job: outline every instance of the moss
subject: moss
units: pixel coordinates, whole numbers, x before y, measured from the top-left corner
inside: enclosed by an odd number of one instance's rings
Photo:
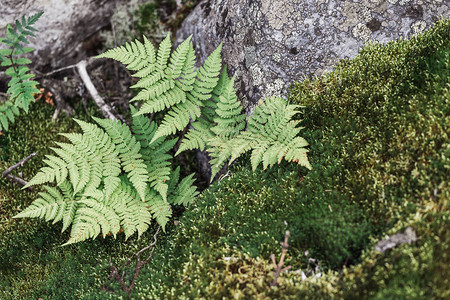
[[[447,297],[448,251],[448,180],[446,176],[449,164],[448,140],[449,104],[449,45],[450,19],[441,22],[426,33],[408,41],[397,41],[387,45],[369,44],[355,60],[340,62],[335,71],[320,78],[297,83],[291,89],[290,100],[305,106],[303,124],[307,129],[303,134],[311,144],[312,171],[308,172],[284,165],[264,173],[251,173],[244,165],[231,170],[231,176],[202,194],[195,206],[185,213],[176,232],[160,254],[155,257],[152,268],[143,273],[135,292],[136,297],[146,295],[171,298],[230,298],[238,294],[244,298],[286,297],[317,298],[443,298]],[[320,279],[301,280],[297,273],[287,274],[279,288],[267,288],[270,278],[269,252],[279,253],[279,243],[285,229],[290,229],[292,234],[287,263],[296,268],[305,268],[302,251],[308,249],[328,267],[335,268]],[[419,237],[418,243],[402,246],[385,254],[375,253],[372,248],[383,232],[394,233],[411,224]],[[239,262],[232,273],[224,260],[234,256]],[[338,269],[346,263],[355,263],[339,274]],[[362,248],[367,250],[360,256]]]
[[[200,298],[225,298],[378,299],[444,299],[449,297],[449,206],[448,171],[450,155],[448,129],[449,120],[450,19],[441,21],[427,32],[409,41],[397,41],[387,45],[369,44],[355,59],[341,62],[334,71],[322,77],[297,83],[291,89],[290,100],[304,106],[303,136],[311,143],[310,157],[314,169],[308,172],[291,164],[283,164],[266,172],[250,172],[248,166],[242,162],[232,168],[229,175],[206,191],[183,215],[178,226],[173,225],[159,239],[157,249],[148,267],[142,270],[131,298],[169,299]],[[55,227],[40,221],[10,221],[10,217],[31,200],[18,189],[1,180],[2,209],[0,297],[33,298],[60,298],[73,297],[91,299],[125,298],[116,282],[109,285],[115,294],[100,291],[100,286],[109,273],[109,258],[119,265],[151,240],[151,229],[139,240],[97,240],[62,248],[55,247],[63,240]],[[21,130],[16,138],[0,137],[0,144],[7,159],[2,166],[10,165],[36,149],[44,149],[55,136],[45,136],[53,128],[46,123],[51,114],[47,112],[47,117],[41,120],[34,115],[14,130]],[[414,244],[400,246],[383,254],[372,251],[377,239],[403,230],[411,225],[420,239]],[[292,232],[286,263],[293,267],[292,272],[281,274],[278,287],[268,287],[273,278],[269,255],[274,252],[278,258],[281,250],[279,244],[287,228]],[[320,259],[323,267],[322,277],[302,280],[299,271],[308,268],[304,250],[309,250],[312,257]],[[40,159],[23,167],[24,176],[29,176],[39,165]],[[22,146],[29,142],[35,146]]]

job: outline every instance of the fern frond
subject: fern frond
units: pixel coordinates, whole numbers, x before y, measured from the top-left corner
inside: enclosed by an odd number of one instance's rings
[[[120,223],[127,239],[129,237],[137,231],[139,236],[147,230],[151,218],[151,214],[147,210],[146,204],[142,201],[134,189],[124,180],[122,180],[120,185],[106,202],[115,212],[120,218]]]
[[[223,88],[221,89],[221,93],[218,98],[218,102],[216,103],[217,109],[215,110],[217,115],[213,120],[217,124],[210,129],[216,136],[219,136],[225,139],[230,139],[236,136],[244,129],[245,125],[245,121],[246,115],[242,113],[242,105],[238,100],[234,88],[234,82],[235,76],[230,80],[224,79]]]
[[[196,188],[193,184],[195,181],[194,177],[193,179],[194,174],[192,174],[182,179],[180,183],[179,183],[169,199],[169,202],[173,204],[186,206],[194,201],[195,197],[198,196],[199,193]]]
[[[231,155],[231,160],[233,160],[232,153],[238,148],[239,153],[240,154],[244,153],[249,149],[240,149],[239,147],[251,148],[246,144],[238,143],[234,140],[226,140],[219,137],[214,138],[209,140],[209,144],[210,148],[206,149],[211,157],[212,158],[210,162],[211,166],[211,182],[215,176],[221,169],[225,164]]]
[[[80,213],[75,216],[72,227],[69,241],[68,241],[61,246],[66,246],[75,243],[83,241],[88,239],[97,237],[101,233],[101,228],[96,218],[88,214],[84,214]]]
[[[171,109],[166,115],[161,124],[158,128],[152,140],[153,141],[161,137],[170,135],[182,130],[188,125],[191,119],[195,120],[199,117],[201,112],[200,107],[194,104],[189,101],[183,102],[185,103],[180,103]]]
[[[40,218],[44,219],[48,221],[55,219],[55,222],[61,220],[61,211],[64,211],[65,202],[60,192],[56,188],[45,186],[46,192],[40,192],[39,195],[40,197],[33,201],[31,205],[21,212],[13,218],[22,218],[26,217],[35,218]]]
[[[182,70],[181,69],[181,74],[179,79],[175,82],[178,87],[180,88],[185,92],[191,91],[193,87],[193,83],[195,82],[196,73],[195,66],[195,53],[192,42],[190,42]]]
[[[224,157],[226,153],[231,155],[230,163],[247,151],[252,150],[251,159],[251,163],[254,171],[262,161],[264,169],[277,163],[280,163],[283,158],[289,161],[294,161],[307,168],[311,169],[306,153],[309,151],[304,148],[309,144],[302,138],[297,136],[301,129],[296,127],[299,121],[291,121],[292,117],[298,113],[296,105],[291,105],[281,98],[270,98],[264,103],[256,108],[254,114],[249,118],[248,127],[248,131],[243,132],[230,141],[225,148],[217,143],[215,145],[218,149],[211,150],[211,155],[215,160],[212,161],[214,170],[218,170],[219,165],[224,162]],[[221,150],[225,154],[220,154]]]
[[[176,86],[170,90],[166,90],[164,94],[157,96],[155,96],[153,101],[148,101],[143,104],[139,112],[136,112],[135,116],[150,113],[158,112],[171,107],[181,102],[186,102],[186,94],[178,87]]]
[[[97,58],[111,58],[120,62],[126,65],[127,69],[135,71],[138,71],[143,69],[154,64],[155,62],[153,46],[149,42],[145,41],[143,44],[137,40],[130,42],[125,44],[125,46],[120,46],[116,48],[108,50],[104,53],[97,56]],[[151,55],[153,51],[153,56]]]
[[[219,97],[223,94],[226,87],[230,80],[227,73],[227,65],[224,65],[218,81],[215,87],[212,92],[212,97],[210,100],[206,100],[204,105],[202,109],[202,115],[208,122],[210,124],[214,123],[214,119],[217,115],[216,113],[217,105],[219,101]]]
[[[112,208],[96,200],[90,198],[86,198],[79,201],[79,203],[85,205],[77,211],[77,214],[85,214],[89,215],[97,220],[102,229],[102,235],[105,236],[110,233],[115,236],[119,232],[120,228],[120,218]]]
[[[141,115],[133,117],[133,123],[132,128],[136,138],[141,144],[141,153],[148,170],[150,187],[153,188],[160,193],[163,199],[166,200],[168,188],[166,181],[169,180],[169,176],[171,172],[170,161],[172,159],[172,155],[168,154],[175,144],[178,139],[166,140],[162,138],[156,140],[152,142],[152,140],[157,128],[154,122],[150,124],[149,119]],[[137,111],[130,105],[131,112],[132,114]]]
[[[66,196],[65,199],[66,203],[65,204],[65,208],[63,217],[62,222],[63,220],[63,226],[61,231],[63,232],[71,225],[74,220],[76,212],[79,206],[79,202],[74,199]]]
[[[117,187],[120,181],[118,177],[121,172],[121,161],[119,157],[119,152],[116,150],[115,145],[107,133],[96,125],[94,124],[85,122],[80,120],[74,119],[82,129],[85,136],[89,138],[95,143],[95,159],[93,162],[95,171],[93,176],[99,176],[100,164],[102,168],[101,174],[104,179],[106,195],[107,198]],[[96,182],[90,184],[86,189],[96,189],[98,186]]]
[[[93,190],[97,189],[101,183],[102,179],[103,167],[102,161],[103,157],[103,153],[97,149],[97,142],[92,138],[85,134],[83,135],[81,134],[68,133],[60,135],[67,137],[71,141],[78,153],[83,153],[87,164],[83,166],[88,166],[89,170],[89,176],[86,183],[82,182],[82,187],[76,190],[76,192],[84,188],[84,186],[86,191]]]
[[[220,72],[221,66],[221,57],[220,53],[222,48],[222,44],[220,44],[209,56],[204,63],[197,72],[197,79],[194,83],[193,89],[191,92],[194,97],[201,100],[207,100],[211,98],[213,89],[215,88],[219,79],[218,77]]]
[[[158,49],[157,56],[156,67],[161,71],[165,70],[167,67],[167,62],[169,58],[172,44],[171,43],[170,36],[170,32],[169,32],[166,37],[160,44]]]
[[[192,128],[189,129],[181,143],[179,148],[175,156],[187,150],[200,149],[198,150],[203,151],[209,143],[210,139],[214,138],[214,135],[210,129],[210,124],[208,124],[206,120],[200,119],[196,122],[192,123]]]
[[[68,197],[71,192],[67,187],[67,182],[64,182],[60,188],[63,193],[62,193],[56,188],[48,186],[44,186],[45,192],[39,192],[40,197],[33,201],[31,205],[12,218],[22,218],[26,217],[35,218],[42,218],[48,221],[53,220],[53,224],[59,221],[63,221],[63,225],[62,232],[72,223],[76,211],[79,205],[77,198]]]
[[[14,115],[19,115],[19,109],[23,109],[28,114],[29,106],[34,100],[34,95],[40,92],[36,87],[39,82],[31,80],[35,75],[28,73],[30,68],[23,66],[32,62],[29,59],[19,56],[25,53],[32,51],[32,48],[24,47],[24,45],[29,43],[27,36],[35,36],[33,31],[38,31],[32,26],[44,12],[40,12],[26,19],[24,16],[21,20],[16,20],[14,29],[11,23],[7,25],[7,38],[0,38],[0,43],[8,47],[5,49],[0,49],[0,65],[4,67],[10,67],[5,70],[5,74],[12,78],[8,83],[7,95],[10,97],[6,103],[0,104],[0,132],[9,129],[9,124],[14,122]]]
[[[83,152],[79,152],[75,144],[61,143],[57,142],[56,144],[61,148],[52,148],[58,155],[64,159],[67,158],[66,162],[67,164],[70,181],[74,189],[74,194],[75,194],[83,190],[90,179],[91,175],[91,167],[89,164],[88,154]]]
[[[182,42],[172,54],[170,58],[170,62],[169,62],[167,75],[171,78],[178,78],[181,74],[185,65],[185,64],[191,43],[191,39],[192,35]]]
[[[145,191],[147,187],[148,177],[148,172],[140,153],[140,144],[132,134],[128,127],[126,125],[114,120],[106,119],[99,119],[94,117],[94,120],[101,126],[102,126],[111,138],[115,145],[117,150],[120,154],[119,156],[121,160],[123,168],[132,184],[136,189],[142,200],[145,200]]]
[[[0,131],[4,131],[3,130],[7,131],[9,130],[9,126],[10,124],[15,122],[15,116],[18,116],[20,113],[18,107],[14,105],[14,103],[10,101],[7,101],[2,104],[0,104]]]
[[[162,227],[163,231],[165,231],[165,227],[170,218],[172,214],[172,212],[171,205],[160,197],[156,195],[155,196],[150,198],[147,202],[148,208],[151,212],[153,216],[156,220],[158,224]]]
[[[168,186],[166,182],[170,179],[171,169],[171,164],[170,160],[174,157],[167,153],[173,148],[177,141],[177,139],[172,139],[170,140],[164,141],[164,143],[158,147],[153,149],[149,149],[145,157],[147,158],[146,163],[148,168],[149,174],[149,179],[150,187],[154,189],[159,192],[165,202],[167,199]]]

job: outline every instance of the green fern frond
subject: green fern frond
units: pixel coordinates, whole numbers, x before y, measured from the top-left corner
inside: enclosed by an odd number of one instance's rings
[[[69,241],[63,244],[62,246],[66,246],[75,243],[83,241],[88,239],[97,237],[101,233],[101,228],[97,220],[93,217],[88,214],[77,214],[74,219],[72,227]]]
[[[158,224],[162,227],[163,231],[165,231],[165,227],[170,218],[172,214],[172,212],[171,205],[160,197],[159,196],[155,196],[150,198],[147,202],[148,208],[151,212],[153,216],[156,220]]]
[[[181,75],[186,62],[187,57],[189,50],[191,42],[191,37],[193,36],[189,36],[186,40],[182,42],[172,54],[170,57],[170,61],[168,67],[167,75],[171,78],[177,78]]]
[[[123,168],[132,184],[136,189],[142,200],[144,201],[145,197],[145,192],[147,187],[148,177],[148,171],[140,153],[140,144],[132,134],[130,130],[126,125],[114,120],[106,119],[99,119],[94,117],[93,119],[101,126],[102,126],[111,138],[115,145],[117,150],[120,154],[119,156],[121,160]]]
[[[197,149],[203,150],[205,148],[216,144],[221,148],[220,144],[224,143],[238,135],[245,127],[245,121],[246,115],[242,113],[242,105],[237,99],[234,89],[234,77],[230,80],[224,68],[217,85],[213,91],[213,100],[210,102],[208,110],[214,109],[214,113],[210,112],[205,108],[202,110],[203,114],[201,118],[196,122],[192,123],[192,127],[185,136],[176,155],[186,150]],[[225,162],[224,153],[217,153],[222,150],[217,149],[212,151],[213,155],[213,162],[217,163],[216,167],[222,166]],[[216,143],[213,139],[219,139]],[[207,115],[203,115],[206,111]]]
[[[167,89],[164,93],[156,97],[155,96],[153,101],[148,101],[144,103],[139,111],[134,115],[140,115],[144,114],[157,112],[162,111],[175,105],[181,102],[186,102],[186,94],[178,87],[176,86],[171,89]]]
[[[14,103],[10,101],[7,101],[2,104],[0,104],[0,131],[4,130],[7,131],[9,130],[9,124],[14,123],[15,121],[15,116],[18,116],[20,113],[18,107],[14,105]]]
[[[179,148],[175,156],[187,150],[200,149],[198,150],[203,151],[209,144],[209,142],[214,136],[207,121],[203,119],[199,119],[198,121],[191,124],[192,128],[189,129],[181,143]]]
[[[135,135],[137,141],[141,143],[141,153],[148,170],[150,187],[158,191],[164,200],[166,200],[168,188],[166,181],[169,180],[169,176],[171,172],[170,161],[173,157],[168,153],[176,143],[177,139],[166,140],[162,138],[152,142],[153,137],[156,131],[157,127],[154,122],[150,123],[148,119],[141,115],[133,117],[132,129]],[[136,110],[134,107],[130,106],[132,115]]]
[[[283,158],[289,161],[293,161],[311,170],[311,166],[306,155],[308,151],[304,148],[309,144],[302,138],[297,136],[301,129],[296,127],[299,121],[291,121],[292,117],[298,113],[296,105],[291,105],[281,98],[270,98],[264,103],[256,108],[254,114],[249,118],[248,125],[248,131],[242,132],[223,147],[218,142],[214,144],[218,149],[211,149],[211,156],[215,158],[212,160],[214,172],[220,170],[219,166],[224,163],[224,156],[230,154],[230,163],[247,151],[252,150],[251,159],[251,164],[254,171],[262,161],[264,169],[277,163],[280,163]]]
[[[197,72],[197,79],[194,83],[193,89],[191,93],[194,98],[201,100],[207,100],[211,98],[212,92],[218,83],[221,66],[221,57],[220,53],[222,48],[222,43],[208,56],[203,65],[202,65]]]
[[[175,106],[167,113],[161,124],[158,128],[153,138],[153,141],[161,137],[170,135],[182,130],[189,124],[190,120],[194,121],[201,115],[201,111],[199,106],[189,101],[186,101]]]
[[[77,214],[88,214],[96,219],[100,225],[102,229],[102,235],[105,236],[110,233],[115,236],[120,230],[120,218],[112,208],[94,199],[87,198],[79,201],[79,203],[85,205],[77,211]]]
[[[48,186],[44,186],[45,192],[39,192],[40,197],[33,201],[31,205],[12,218],[22,218],[26,217],[35,218],[41,218],[47,221],[53,220],[53,224],[59,221],[63,221],[63,226],[62,231],[64,231],[73,221],[75,211],[79,205],[78,199],[69,197],[71,193],[70,189],[67,188],[67,181],[60,185],[62,193],[56,188]]]
[[[186,54],[186,59],[184,60],[184,64],[182,69],[181,71],[180,78],[175,82],[177,86],[185,92],[190,92],[193,88],[193,84],[195,81],[196,74],[195,65],[195,53],[192,42],[189,43],[188,51]]]
[[[170,36],[170,32],[169,32],[166,37],[160,44],[158,49],[157,56],[156,66],[158,70],[163,71],[167,68],[167,64],[170,54],[172,44],[171,43]]]
[[[195,182],[194,175],[195,174],[192,174],[182,179],[180,183],[179,183],[169,199],[170,203],[178,205],[182,205],[186,206],[194,201],[195,197],[198,196],[199,193],[196,188],[193,184]]]
[[[224,92],[225,87],[226,87],[230,80],[227,73],[227,65],[224,65],[218,81],[216,86],[212,92],[212,97],[210,100],[206,100],[204,105],[202,109],[202,117],[206,119],[210,125],[214,122],[214,119],[217,115],[216,111],[217,107],[217,103],[219,102],[219,98]]]
[[[147,230],[152,215],[147,210],[147,206],[140,198],[134,189],[123,179],[122,182],[111,196],[106,203],[114,210],[121,220],[121,227],[123,228],[126,238],[130,237],[132,235],[137,231],[139,236]]]
[[[155,63],[154,54],[152,57],[151,53],[154,52],[152,44],[146,41],[143,44],[137,40],[135,40],[124,45],[113,49],[109,50],[102,54],[97,56],[97,58],[111,58],[116,60],[126,65],[129,70],[138,71]]]
[[[216,125],[211,128],[211,131],[217,136],[221,137],[225,139],[229,139],[233,138],[239,134],[245,127],[245,121],[246,115],[242,113],[242,105],[238,100],[234,88],[234,82],[235,76],[230,80],[224,80],[223,87],[217,101],[216,106],[217,106],[216,113],[217,116],[213,119]]]
[[[60,192],[56,188],[45,186],[46,192],[40,192],[39,195],[40,197],[33,201],[31,205],[21,212],[13,218],[22,218],[26,217],[35,218],[40,218],[44,219],[48,221],[55,219],[55,222],[61,220],[61,215],[60,211],[64,211],[65,202]]]
[[[15,28],[10,24],[7,25],[7,38],[0,38],[0,44],[6,45],[7,49],[0,49],[0,66],[4,67],[8,67],[4,73],[12,78],[8,83],[7,94],[10,100],[0,104],[0,132],[4,130],[9,130],[9,124],[15,121],[14,115],[19,115],[19,109],[23,110],[27,113],[29,109],[29,105],[34,101],[34,95],[40,92],[36,87],[39,83],[31,79],[35,75],[28,73],[29,68],[24,65],[32,63],[29,59],[19,56],[34,50],[23,45],[29,43],[27,36],[35,36],[33,31],[38,31],[32,26],[44,12],[40,12],[27,18],[22,17],[22,21],[16,19]]]

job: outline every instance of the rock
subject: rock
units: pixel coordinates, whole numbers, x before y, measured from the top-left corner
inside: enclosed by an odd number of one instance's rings
[[[35,26],[39,31],[36,38],[30,38],[30,46],[35,48],[32,59],[34,68],[41,68],[46,65],[52,69],[77,62],[86,56],[91,47],[96,47],[96,39],[89,39],[102,28],[109,25],[111,16],[117,3],[126,2],[125,0],[68,0],[62,1],[40,0],[25,1],[21,0],[2,0],[1,5],[0,32],[0,36],[6,35],[6,25],[13,22],[24,14],[27,17],[40,11],[44,11],[44,15],[38,21]]]
[[[378,242],[375,246],[375,251],[383,253],[386,251],[405,243],[409,244],[414,242],[417,241],[417,237],[415,232],[414,231],[411,227],[407,227],[404,233],[398,233],[384,239]]]
[[[353,58],[366,41],[378,41],[384,43],[400,38],[408,38],[421,32],[441,17],[449,17],[450,7],[448,1],[400,0],[329,1],[295,0],[203,0],[184,21],[177,35],[177,44],[191,35],[201,62],[223,41],[223,61],[228,64],[230,73],[236,74],[238,93],[246,107],[247,113],[251,111],[259,99],[274,95],[283,95],[290,83],[303,77],[319,75],[329,70],[338,61],[345,58]]]

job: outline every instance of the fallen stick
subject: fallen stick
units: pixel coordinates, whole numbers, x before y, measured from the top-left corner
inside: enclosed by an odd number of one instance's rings
[[[288,244],[288,240],[290,236],[290,234],[289,230],[286,230],[285,234],[285,238],[283,243],[281,243],[282,248],[282,252],[279,263],[277,264],[275,259],[275,255],[273,254],[270,256],[272,260],[273,265],[275,269],[274,274],[275,272],[275,276],[273,282],[269,285],[272,286],[276,286],[277,284],[277,280],[281,273],[287,270],[291,269],[291,266],[286,266],[288,267],[283,268],[285,255],[289,246]]]
[[[92,82],[86,70],[87,62],[86,60],[82,60],[76,64],[76,67],[82,80],[94,101],[96,103],[100,110],[106,118],[113,119],[117,119],[115,115],[114,115],[110,106],[106,104],[102,97],[98,94],[98,92]]]
[[[9,174],[4,177],[22,186],[24,186],[28,184],[28,182],[19,177],[15,176],[11,174]],[[32,191],[31,187],[28,187],[28,189]]]
[[[19,162],[8,168],[2,172],[2,177],[5,177],[15,169],[22,166],[27,162],[33,157],[37,155],[37,152],[34,152]]]
[[[19,184],[20,185],[24,186],[28,184],[28,182],[19,177],[10,174],[13,170],[19,167],[21,167],[33,157],[37,155],[37,152],[34,152],[19,162],[8,168],[2,172],[2,177],[10,180]],[[29,188],[27,188],[31,190],[33,189]]]

